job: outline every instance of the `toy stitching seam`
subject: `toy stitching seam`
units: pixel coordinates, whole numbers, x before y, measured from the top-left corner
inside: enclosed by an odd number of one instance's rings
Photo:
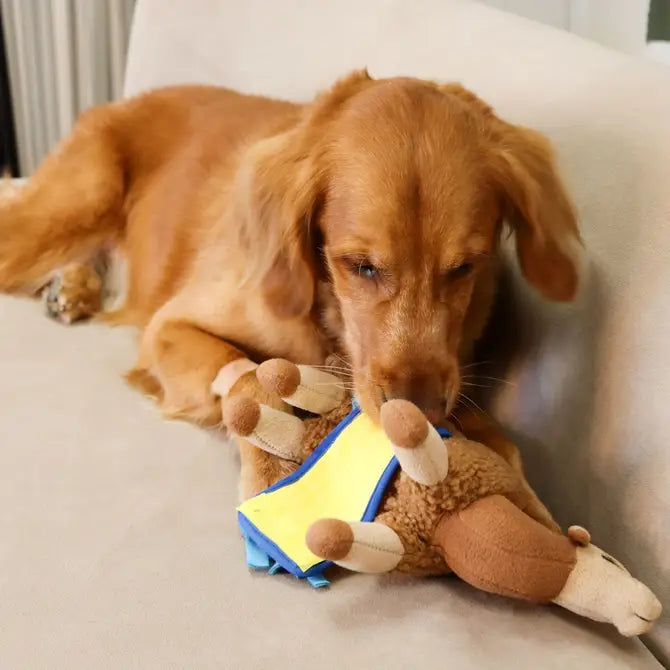
[[[267,448],[266,450],[277,455],[286,460],[296,462],[296,455],[290,452],[277,448],[274,444],[254,433],[254,438],[259,442],[263,444]]]
[[[322,390],[313,387],[306,384],[301,381],[300,386],[304,389],[314,393],[324,398],[330,399],[334,399],[334,396]]]
[[[403,556],[404,552],[402,553],[389,549],[379,546],[373,543],[366,542],[358,540],[355,540],[354,543],[355,544],[379,551],[396,556]]]

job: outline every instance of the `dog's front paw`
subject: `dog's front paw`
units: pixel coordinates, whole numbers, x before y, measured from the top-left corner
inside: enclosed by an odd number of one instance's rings
[[[102,281],[93,268],[87,265],[73,264],[65,267],[58,273],[44,289],[43,296],[47,315],[64,324],[69,324],[91,317],[101,309],[101,303]]]

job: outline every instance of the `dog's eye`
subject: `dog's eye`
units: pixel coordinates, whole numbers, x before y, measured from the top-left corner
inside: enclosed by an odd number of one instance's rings
[[[379,270],[373,265],[368,262],[357,261],[351,264],[351,268],[352,272],[362,277],[369,279],[373,279],[377,278],[379,274]]]
[[[365,280],[372,280],[376,281],[382,278],[383,269],[373,264],[366,256],[360,255],[344,256],[339,259],[342,267],[352,275]]]
[[[378,274],[378,270],[373,265],[369,264],[360,264],[358,267],[358,274],[364,276],[368,278],[375,278]]]
[[[473,263],[469,262],[465,262],[459,266],[454,268],[450,270],[448,274],[449,278],[456,279],[469,275],[473,269]]]

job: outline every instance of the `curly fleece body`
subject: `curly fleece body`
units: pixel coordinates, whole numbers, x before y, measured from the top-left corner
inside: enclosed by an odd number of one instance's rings
[[[451,572],[440,550],[431,540],[438,524],[444,515],[464,508],[486,495],[501,494],[523,510],[528,500],[520,478],[505,461],[484,446],[455,435],[449,439],[449,478],[438,486],[424,486],[412,480],[400,470],[389,486],[380,506],[376,519],[390,527],[398,534],[405,548],[405,554],[396,568],[397,572],[415,575],[438,575]],[[306,450],[306,458],[349,412],[351,406],[349,399],[327,415],[305,419],[304,443]],[[278,457],[265,455],[269,458],[282,462]]]

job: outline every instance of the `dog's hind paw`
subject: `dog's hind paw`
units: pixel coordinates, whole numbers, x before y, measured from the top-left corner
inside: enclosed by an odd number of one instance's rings
[[[90,317],[101,310],[102,280],[91,266],[82,264],[72,264],[63,268],[58,273],[44,289],[42,293],[47,315],[64,324],[70,324]]]

